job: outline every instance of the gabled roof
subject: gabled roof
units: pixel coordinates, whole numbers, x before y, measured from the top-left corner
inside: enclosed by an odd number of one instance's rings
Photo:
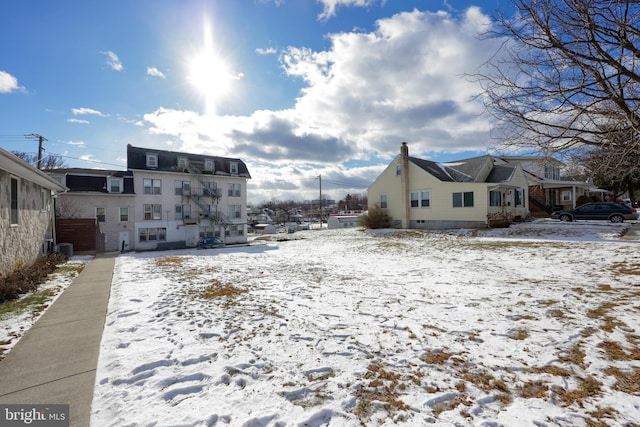
[[[482,156],[478,157],[445,163],[439,163],[413,157],[409,157],[410,161],[441,181],[448,182],[476,182],[499,183],[509,181],[513,175],[516,167],[504,165],[494,165],[492,156]],[[492,167],[489,173],[485,178],[482,174],[488,161]]]
[[[127,147],[127,168],[130,170],[145,170],[171,172],[185,172],[177,166],[177,159],[180,157],[186,157],[190,165],[199,171],[199,173],[216,175],[231,176],[237,176],[247,178],[251,178],[245,163],[241,159],[188,153],[136,147],[129,144]],[[157,167],[147,167],[147,154],[153,154],[157,155],[158,163]],[[204,171],[204,164],[205,160],[210,160],[214,162],[214,168],[213,172]],[[231,174],[230,164],[235,162],[238,166],[238,174]]]
[[[454,169],[439,163],[414,157],[409,157],[409,160],[414,164],[441,181],[448,182],[473,182],[472,178]]]

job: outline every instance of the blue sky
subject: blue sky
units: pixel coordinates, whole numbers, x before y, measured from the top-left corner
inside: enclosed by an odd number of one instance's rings
[[[411,155],[441,162],[490,153],[492,120],[474,97],[481,88],[463,75],[474,71],[496,51],[498,40],[482,40],[477,35],[489,26],[499,5],[505,7],[509,1],[487,0],[125,0],[93,1],[81,0],[5,0],[0,15],[0,147],[12,151],[37,152],[37,140],[23,135],[38,134],[45,137],[45,154],[61,154],[69,167],[126,169],[126,145],[242,158],[253,175],[248,190],[249,201],[317,199],[321,175],[324,196],[340,200],[347,193],[362,194],[407,141]]]

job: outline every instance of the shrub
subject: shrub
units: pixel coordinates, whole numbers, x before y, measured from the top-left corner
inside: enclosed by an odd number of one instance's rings
[[[367,213],[360,215],[359,220],[359,225],[368,229],[391,228],[391,217],[387,214],[385,210],[381,208],[377,205],[375,205],[369,209]]]
[[[30,266],[23,266],[18,268],[8,275],[0,278],[0,303],[16,299],[23,294],[36,291],[39,285],[45,282],[48,275],[56,270],[57,265],[66,261],[66,256],[59,254],[51,254],[39,259]]]
[[[583,204],[592,202],[593,201],[591,197],[590,196],[582,195],[583,196],[579,196],[576,201],[576,207],[579,206],[583,205]]]

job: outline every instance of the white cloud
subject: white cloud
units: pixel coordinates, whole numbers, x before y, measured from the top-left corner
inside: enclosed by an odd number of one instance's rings
[[[95,115],[103,117],[107,117],[109,115],[104,114],[101,112],[97,110],[89,108],[74,108],[71,110],[74,115]]]
[[[317,16],[322,20],[331,18],[336,15],[336,11],[339,6],[349,6],[364,7],[368,7],[377,2],[377,0],[319,0],[317,1],[323,5],[323,12]]]
[[[71,119],[67,119],[67,122],[71,123],[84,124],[89,124],[91,123],[87,120],[83,120],[81,119],[69,118]]]
[[[363,167],[354,166],[353,161],[373,164],[377,172],[399,152],[400,142],[408,141],[412,155],[428,158],[436,153],[486,152],[490,140],[491,118],[483,115],[484,106],[473,98],[480,93],[480,87],[464,75],[472,73],[496,51],[499,41],[477,38],[491,22],[478,8],[471,8],[460,15],[443,12],[405,12],[378,21],[376,30],[371,32],[343,32],[329,35],[330,47],[322,52],[300,47],[288,47],[279,58],[288,77],[301,79],[304,85],[292,108],[278,111],[260,110],[246,116],[206,116],[195,112],[162,108],[143,117],[152,134],[167,136],[170,140],[182,145],[174,148],[194,152],[214,152],[220,155],[251,159],[251,163],[260,167],[258,176],[270,176],[268,170],[313,166],[306,179],[321,174],[329,179],[338,173],[332,166],[364,173]],[[304,189],[301,183],[290,195],[312,193],[317,185],[307,179]],[[366,177],[373,181],[375,174],[367,173]]]
[[[15,91],[22,90],[25,89],[19,86],[17,78],[5,71],[0,70],[0,93],[9,93]]]
[[[107,52],[102,52],[107,58],[106,62],[114,71],[118,71],[118,72],[123,70],[123,65],[120,60],[117,54],[111,51],[105,51]]]
[[[267,48],[256,48],[255,52],[261,55],[269,55],[274,54],[278,51],[275,48],[271,47]]]
[[[146,75],[157,77],[163,78],[167,78],[166,77],[158,68],[154,67],[147,67]]]
[[[86,146],[85,142],[83,141],[66,141],[65,144],[81,148],[85,148]]]

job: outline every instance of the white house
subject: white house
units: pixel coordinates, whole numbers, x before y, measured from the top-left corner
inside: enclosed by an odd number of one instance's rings
[[[135,147],[127,145],[127,169],[133,172],[135,199],[135,248],[141,250],[175,247],[195,247],[199,239],[205,237],[220,237],[226,244],[247,243],[247,181],[251,178],[245,163],[239,159]]]
[[[499,164],[490,156],[483,156],[444,164],[409,156],[407,143],[402,143],[400,153],[387,167],[368,189],[369,209],[376,205],[386,210],[398,227],[405,228],[468,228],[487,227],[494,216],[503,216],[515,218],[525,218],[528,214],[528,183],[520,164]]]

